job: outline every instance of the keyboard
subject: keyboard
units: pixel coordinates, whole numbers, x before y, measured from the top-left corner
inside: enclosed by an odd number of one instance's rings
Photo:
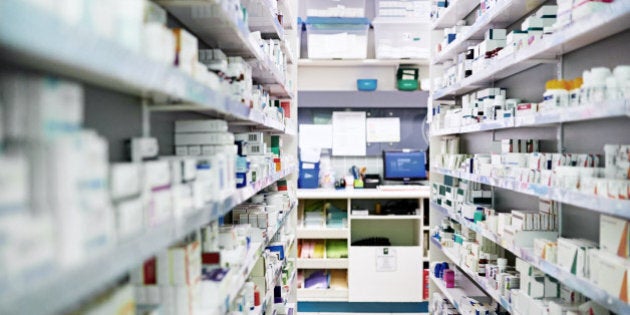
[[[377,189],[383,191],[411,191],[418,190],[425,186],[426,185],[417,184],[414,184],[410,185],[381,185],[377,186]]]

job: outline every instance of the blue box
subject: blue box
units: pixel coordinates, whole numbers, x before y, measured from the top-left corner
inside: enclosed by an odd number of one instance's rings
[[[300,166],[298,182],[298,188],[318,188],[319,184],[319,163],[312,163],[300,162]]]
[[[357,89],[360,91],[373,91],[377,89],[377,79],[358,79],[357,82]]]

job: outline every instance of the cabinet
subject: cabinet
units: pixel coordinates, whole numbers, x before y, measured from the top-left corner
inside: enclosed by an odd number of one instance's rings
[[[298,267],[305,276],[314,269],[335,269],[343,272],[340,276],[346,280],[345,286],[319,289],[302,288],[298,289],[298,301],[393,302],[413,302],[422,301],[422,271],[427,253],[428,231],[424,223],[426,218],[424,204],[429,195],[429,187],[423,187],[412,191],[383,191],[375,189],[351,189],[347,190],[309,189],[298,190],[298,226],[297,231],[298,241],[304,242],[334,240],[345,240],[347,247],[347,258],[319,258],[315,259],[298,258]],[[334,228],[329,220],[320,221],[319,225],[313,221],[309,211],[317,211],[318,207],[342,211],[341,222],[334,222]],[[410,209],[403,214],[392,214],[406,207]],[[352,213],[352,210],[368,210],[365,214]],[[399,207],[394,203],[402,200],[408,203]],[[377,207],[381,208],[381,215],[374,213]],[[387,239],[387,244],[378,243],[383,239]],[[331,218],[325,212],[324,217]],[[372,240],[377,237],[382,239]]]
[[[549,304],[564,310],[580,307],[582,312],[627,314],[630,310],[625,292],[594,271],[602,267],[596,261],[605,256],[613,265],[626,266],[629,258],[605,252],[612,241],[607,235],[609,221],[627,224],[630,202],[613,194],[603,194],[593,187],[594,183],[607,187],[616,180],[604,174],[605,163],[615,163],[605,151],[612,144],[628,145],[629,94],[608,96],[596,99],[589,97],[562,107],[549,107],[543,98],[548,80],[572,80],[580,76],[589,81],[590,72],[630,64],[628,56],[618,57],[610,49],[628,49],[630,5],[620,2],[609,3],[547,33],[527,37],[528,42],[509,53],[511,48],[497,57],[486,58],[467,76],[447,78],[452,59],[483,40],[483,34],[491,28],[505,28],[508,32],[521,29],[522,20],[538,12],[545,1],[498,1],[476,18],[475,3],[460,0],[452,2],[435,21],[434,49],[443,35],[442,28],[454,27],[455,20],[466,19],[470,25],[432,56],[431,75],[434,83],[429,104],[434,114],[431,118],[431,174],[432,190],[430,218],[432,228],[430,252],[431,296],[436,296],[431,312],[440,313],[442,308],[452,306],[464,314],[461,301],[468,298],[493,304],[511,314],[534,314],[545,312]],[[488,88],[504,88],[508,99],[518,99],[517,104],[531,103],[539,109],[526,114],[518,110],[499,118],[483,112],[471,120],[456,111],[475,108],[467,105],[478,101],[479,92]],[[566,173],[555,167],[537,167],[529,160],[506,167],[508,157],[555,156],[590,156],[597,156],[596,161],[582,165],[602,174],[578,176],[579,185],[563,181],[578,169],[569,165]],[[569,246],[576,243],[588,248],[590,269],[567,268],[561,252],[555,258],[547,248]],[[511,151],[496,145],[516,139],[536,140],[541,145],[532,151]],[[550,216],[548,222],[555,226],[535,227],[519,224],[521,212],[514,209],[524,210],[533,218]],[[564,304],[553,298],[568,300],[549,289],[535,292],[538,279],[577,297]],[[455,276],[454,286],[448,286],[440,268],[446,264]],[[519,277],[520,283],[508,289],[499,285],[495,280]],[[515,175],[517,169],[550,176],[551,180]],[[516,269],[496,278],[492,272],[500,263]],[[589,85],[583,85],[573,90],[584,94]],[[539,278],[533,281],[527,270],[535,273]],[[617,179],[627,183],[627,175]],[[442,297],[449,303],[439,302]]]

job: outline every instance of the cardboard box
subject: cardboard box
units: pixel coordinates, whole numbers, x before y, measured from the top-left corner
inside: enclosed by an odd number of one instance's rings
[[[618,255],[619,257],[628,258],[630,251],[630,235],[629,231],[630,225],[629,221],[605,215],[600,215],[600,231],[599,244],[601,249],[612,254]]]

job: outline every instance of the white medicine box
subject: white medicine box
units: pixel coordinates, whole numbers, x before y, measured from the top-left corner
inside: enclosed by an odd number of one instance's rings
[[[367,50],[369,21],[364,18],[336,18],[314,17],[308,17],[306,21],[307,31],[307,42],[308,58],[313,59],[363,59],[367,58]]]
[[[306,0],[306,15],[309,17],[350,17],[357,18],[365,17],[365,0]]]
[[[375,43],[375,55],[377,59],[401,59],[410,58],[414,59],[421,58],[428,58],[430,54],[430,38],[431,32],[428,24],[420,22],[398,22],[391,19],[385,19],[377,18],[372,23],[374,27]]]

